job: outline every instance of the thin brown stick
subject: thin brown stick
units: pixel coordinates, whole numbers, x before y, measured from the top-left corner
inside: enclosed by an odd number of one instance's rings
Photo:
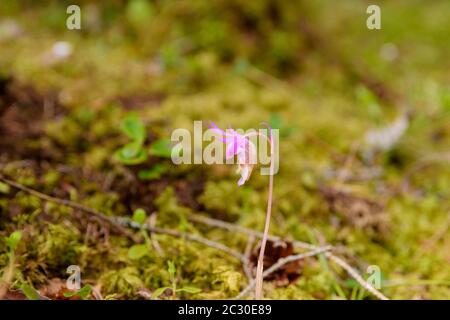
[[[155,236],[152,235],[150,236],[152,245],[155,250],[159,256],[161,256],[163,255],[163,251],[158,241]],[[155,212],[153,212],[148,219],[147,222],[150,227],[155,227],[156,225],[157,213]]]
[[[196,214],[191,214],[186,217],[190,221],[216,227],[227,230],[231,232],[237,232],[249,236],[253,236],[257,238],[262,238],[264,233],[241,226],[233,224],[225,221],[211,218],[202,215]],[[292,242],[297,248],[306,249],[316,249],[319,247],[305,242],[294,240]],[[284,240],[280,237],[268,234],[268,240],[275,242],[283,241]]]
[[[33,189],[29,188],[18,183],[0,176],[0,181],[1,181],[17,189],[21,190],[37,197],[43,200],[80,210],[93,215],[127,232],[125,234],[131,235],[130,237],[133,241],[138,242],[133,233],[126,229],[127,226],[135,229],[141,229],[141,225],[129,219],[121,217],[117,217],[115,218],[106,216],[102,213],[94,209],[69,200],[62,199],[46,195]],[[244,255],[220,243],[195,235],[193,235],[173,230],[156,227],[152,227],[148,225],[144,225],[144,228],[149,231],[160,234],[164,234],[193,241],[198,242],[222,251],[244,262],[245,258]]]
[[[15,188],[30,194],[36,197],[48,202],[52,202],[63,206],[70,207],[74,209],[79,210],[83,212],[91,214],[108,223],[114,227],[120,232],[135,242],[138,242],[136,236],[131,232],[119,224],[115,222],[112,218],[105,215],[97,210],[83,205],[69,200],[53,197],[30,188],[25,186],[21,184],[6,178],[0,175],[0,181],[1,181]]]
[[[233,232],[237,232],[248,235],[252,235],[258,238],[263,238],[263,233],[244,227],[231,224],[227,222],[198,215],[188,215],[188,220],[195,222],[217,227]],[[324,252],[325,257],[333,261],[341,267],[364,288],[378,298],[382,300],[389,299],[385,296],[359,275],[359,272],[342,259],[330,252]],[[293,246],[297,248],[314,250],[320,248],[320,247],[311,244],[296,240],[292,241]],[[282,241],[282,238],[277,236],[269,235],[268,239],[275,242]]]
[[[5,178],[0,175],[0,181],[1,181],[15,188],[33,195],[43,200],[74,208],[98,216],[106,221],[122,227],[120,224],[96,210],[71,201],[52,197]],[[263,238],[263,233],[251,229],[236,225],[223,221],[209,218],[198,215],[189,215],[188,219],[194,222],[202,223],[208,225],[218,227],[230,231],[237,232],[248,235],[252,235],[258,238]],[[357,271],[343,260],[327,251],[324,255],[340,266],[362,286],[369,292],[373,294],[377,297],[383,300],[389,299],[372,286],[361,277]],[[200,237],[181,233],[176,231],[163,229],[154,227],[150,231],[179,237],[183,237],[188,240],[195,241],[209,245],[220,245],[215,247],[227,253],[233,252],[232,255],[244,262],[246,258],[241,254],[232,250],[227,247],[208,239],[204,239]],[[292,240],[292,244],[297,248],[310,249],[314,250],[320,247],[307,243],[296,240]],[[282,241],[282,238],[272,235],[268,235],[267,239],[274,241]],[[134,234],[131,240],[135,241]]]
[[[363,279],[357,271],[346,263],[345,261],[329,252],[325,253],[325,255],[331,260],[340,266],[347,271],[349,275],[353,277],[356,281],[368,291],[381,300],[389,300],[388,298],[376,289],[369,283]]]
[[[305,253],[287,256],[288,257],[281,258],[274,264],[263,272],[262,276],[265,278],[285,265],[291,262],[300,260],[320,254],[332,249],[332,246],[326,246],[324,247],[318,247],[318,248]],[[252,280],[245,289],[243,289],[235,299],[241,299],[248,295],[251,291],[256,285],[256,281]]]
[[[245,256],[239,252],[236,251],[220,243],[195,235],[177,231],[175,230],[167,229],[151,226],[147,224],[143,225],[143,226],[136,222],[130,219],[122,217],[116,217],[115,219],[120,225],[130,227],[134,229],[139,229],[143,228],[152,233],[155,233],[169,235],[174,237],[181,238],[192,241],[197,242],[216,249],[224,252],[236,258],[241,261],[245,261]]]

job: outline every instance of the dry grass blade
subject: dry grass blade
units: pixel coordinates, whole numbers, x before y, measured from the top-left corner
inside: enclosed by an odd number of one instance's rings
[[[245,256],[239,252],[236,251],[222,244],[199,236],[178,231],[169,229],[165,229],[157,227],[154,227],[147,225],[142,226],[148,231],[154,233],[169,235],[174,237],[181,238],[191,241],[197,242],[224,252],[236,258],[241,261],[245,261]],[[136,229],[140,229],[143,227],[139,224],[127,218],[119,217],[115,220],[122,225]]]
[[[325,252],[325,256],[331,260],[332,260],[346,271],[353,278],[363,287],[369,292],[378,298],[382,300],[389,300],[389,299],[361,277],[358,271],[352,267],[342,259],[330,252]],[[218,227],[227,230],[235,232],[239,232],[245,234],[249,236],[253,236],[259,238],[263,238],[263,233],[246,228],[241,226],[237,226],[227,222],[209,218],[198,215],[191,215],[187,218],[192,221]],[[319,249],[320,247],[307,243],[295,240],[291,243],[293,243],[294,247],[304,249],[308,249],[312,250]],[[280,237],[269,235],[268,239],[274,241],[279,241],[283,240]]]
[[[123,218],[118,218],[114,219],[106,216],[100,212],[94,209],[69,200],[61,199],[50,196],[29,188],[9,179],[0,176],[0,180],[10,186],[28,193],[37,197],[43,200],[70,207],[94,215],[103,220],[111,224],[120,230],[132,240],[137,241],[135,235],[125,228],[128,227],[134,228],[142,228],[140,225],[131,220]],[[222,251],[238,259],[243,263],[246,263],[246,256],[222,244],[199,236],[184,233],[173,230],[147,226],[144,227],[151,232],[168,235],[192,241],[198,242]],[[264,233],[219,220],[209,218],[198,215],[189,215],[188,219],[195,222],[217,227],[230,231],[237,232],[258,238],[262,238]],[[342,259],[329,252],[325,252],[325,256],[340,266],[364,288],[378,298],[382,300],[387,300],[389,299],[361,277],[357,270],[352,267]],[[316,255],[324,252],[323,249],[330,248],[324,251],[329,251],[332,247],[321,247],[295,240],[291,242],[296,248],[307,249],[311,250],[308,256]],[[267,239],[274,241],[282,241],[280,237],[269,235]],[[270,272],[265,275],[272,273],[272,268],[265,270]],[[320,252],[312,254],[318,250]]]
[[[79,210],[82,212],[88,213],[95,216],[111,225],[121,233],[125,235],[133,241],[136,242],[138,241],[135,235],[131,232],[119,224],[109,217],[94,209],[72,201],[58,198],[50,196],[33,189],[27,187],[21,184],[6,178],[0,175],[0,181],[1,181],[15,188],[33,195],[42,200],[55,203],[64,206],[70,207],[74,209]]]

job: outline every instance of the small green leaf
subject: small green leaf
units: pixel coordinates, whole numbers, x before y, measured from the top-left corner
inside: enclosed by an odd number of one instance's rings
[[[144,244],[137,244],[139,245],[134,245],[128,249],[128,258],[132,260],[137,260],[143,257],[149,253],[148,250],[147,246]]]
[[[201,291],[201,289],[195,287],[191,287],[187,286],[189,287],[184,287],[176,290],[176,291],[181,292],[183,291],[189,293],[193,294],[200,293]]]
[[[345,282],[345,284],[347,287],[352,288],[360,286],[360,285],[356,280],[352,279],[347,279]]]
[[[15,232],[11,233],[7,240],[8,245],[11,251],[14,251],[16,248],[20,240],[21,240],[22,234],[20,231],[13,231]]]
[[[169,274],[173,277],[175,276],[176,270],[175,263],[173,261],[169,260],[168,263],[168,270]]]
[[[145,126],[143,122],[135,115],[130,115],[123,120],[121,124],[121,128],[124,133],[131,139],[141,144],[145,141],[146,133]]]
[[[130,115],[123,120],[121,124],[121,129],[132,141],[116,151],[115,154],[115,158],[121,162],[127,165],[136,165],[145,162],[147,159],[147,152],[143,149],[143,145],[146,137],[146,132],[145,127],[143,123],[138,117],[134,115]]]
[[[170,289],[170,287],[163,287],[156,289],[152,294],[152,298],[156,298],[160,296],[162,294],[168,289]]]
[[[0,193],[8,194],[10,191],[10,186],[0,181]]]
[[[139,208],[135,210],[133,214],[132,220],[142,225],[145,221],[147,217],[146,214],[145,210],[141,208]]]
[[[171,158],[171,152],[172,154],[171,145],[171,141],[167,139],[160,139],[155,141],[150,145],[149,150],[149,154],[154,156],[166,158]]]
[[[122,274],[123,278],[130,286],[135,287],[142,287],[143,285],[142,281],[139,277],[139,276],[134,273],[127,272]]]
[[[142,146],[138,146],[138,149],[134,149],[137,145],[136,143],[130,143],[115,152],[115,158],[121,162],[126,165],[135,165],[140,164],[146,161],[148,157],[147,156],[146,152],[142,148]]]
[[[87,284],[78,290],[74,292],[66,292],[64,293],[64,297],[68,297],[79,296],[82,300],[86,299],[90,296],[92,289],[91,285]]]
[[[138,176],[141,180],[152,180],[159,179],[163,174],[167,172],[169,168],[166,164],[155,164],[152,168],[139,171]]]
[[[142,144],[139,143],[134,141],[125,145],[120,149],[120,156],[126,159],[132,159],[138,156],[142,149]]]
[[[31,286],[25,283],[23,283],[20,287],[21,290],[26,297],[30,300],[40,300],[40,295],[37,291],[36,289],[35,289]]]

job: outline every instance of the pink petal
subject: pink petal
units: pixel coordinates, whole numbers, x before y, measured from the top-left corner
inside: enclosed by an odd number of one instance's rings
[[[241,177],[238,182],[239,187],[240,186],[244,184],[248,179],[249,177],[250,171],[248,166],[243,166],[241,172]]]
[[[229,159],[233,157],[237,152],[237,146],[235,142],[232,142],[228,144],[226,148],[226,159]]]

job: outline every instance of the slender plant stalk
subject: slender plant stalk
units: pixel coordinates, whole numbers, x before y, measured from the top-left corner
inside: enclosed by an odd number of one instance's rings
[[[263,299],[262,289],[263,283],[263,266],[265,249],[268,237],[271,215],[272,208],[273,190],[274,161],[274,156],[273,158],[274,150],[273,137],[271,132],[270,137],[270,147],[271,153],[269,177],[268,203],[267,208],[265,224],[263,236],[258,260],[255,281],[256,282],[255,289],[255,299],[259,300]]]

